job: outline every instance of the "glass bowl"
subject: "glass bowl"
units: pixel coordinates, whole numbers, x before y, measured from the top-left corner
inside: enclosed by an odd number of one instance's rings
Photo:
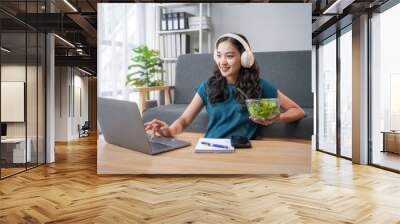
[[[280,113],[280,104],[278,99],[276,98],[264,98],[260,99],[247,99],[246,101],[246,105],[249,113],[251,117],[257,118],[270,119],[274,117],[278,114]]]

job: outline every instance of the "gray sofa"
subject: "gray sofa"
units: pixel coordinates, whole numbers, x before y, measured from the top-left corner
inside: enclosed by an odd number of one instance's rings
[[[286,52],[258,52],[254,54],[261,71],[261,77],[270,81],[280,90],[301,106],[306,111],[306,117],[299,121],[287,123],[275,123],[266,127],[260,127],[258,131],[258,136],[289,138],[311,139],[313,132],[313,96],[311,90],[311,51],[290,51]],[[155,118],[160,119],[170,124],[179,117],[190,102],[196,92],[195,88],[203,81],[208,79],[211,75],[213,70],[214,64],[211,54],[191,54],[187,55],[182,55],[178,58],[176,70],[176,81],[174,93],[175,99],[173,104],[150,108],[144,112],[143,117],[146,122]],[[203,109],[190,126],[185,130],[195,132],[205,132],[207,127],[208,117],[207,112]]]

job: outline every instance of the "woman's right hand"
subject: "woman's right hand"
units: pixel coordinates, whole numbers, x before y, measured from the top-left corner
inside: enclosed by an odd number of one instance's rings
[[[144,124],[145,128],[145,131],[152,131],[153,135],[155,133],[157,133],[161,136],[168,137],[172,137],[172,134],[168,124],[163,121],[157,119],[153,119],[152,121],[147,122]]]

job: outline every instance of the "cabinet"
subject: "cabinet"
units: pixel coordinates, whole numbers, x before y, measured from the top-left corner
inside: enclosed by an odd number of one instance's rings
[[[383,148],[382,152],[390,152],[400,154],[400,132],[398,131],[384,131],[380,133],[384,134],[383,135]]]
[[[175,75],[177,58],[182,54],[193,53],[208,53],[212,51],[211,34],[211,20],[210,16],[211,14],[210,3],[164,3],[156,5],[156,36],[157,34],[156,48],[160,50],[160,56],[163,62],[163,66],[165,71],[163,79],[167,82],[168,85],[175,85]],[[164,13],[173,13],[176,12],[185,12],[191,14],[199,19],[199,24],[194,28],[171,30],[161,30],[161,18]],[[203,18],[209,21],[209,25],[204,25]],[[198,52],[193,51],[197,47]]]
[[[2,139],[1,142],[2,154],[0,159],[6,164],[23,164],[26,162],[31,162],[31,156],[32,158],[31,150],[32,142],[30,138],[24,139],[26,138],[9,138],[5,139]],[[27,147],[25,147],[26,142],[27,143]]]

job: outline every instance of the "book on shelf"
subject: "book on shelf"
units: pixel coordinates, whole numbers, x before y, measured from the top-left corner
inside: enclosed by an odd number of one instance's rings
[[[203,17],[197,16],[191,16],[193,17],[189,17],[189,24],[198,23],[200,23],[200,21],[204,23],[211,23],[211,17],[207,16],[201,16]]]
[[[185,12],[179,12],[179,29],[188,29],[189,27],[189,17],[193,15],[190,14]]]
[[[177,34],[171,34],[169,35],[171,39],[171,49],[172,55],[171,53],[171,58],[176,58],[177,54],[176,38]]]
[[[176,45],[177,49],[176,47],[177,53],[176,58],[180,55],[182,54],[181,47],[181,34],[177,34],[176,37]]]
[[[170,13],[168,13],[167,16],[167,30],[173,30],[173,15]]]
[[[181,50],[182,54],[185,54],[190,53],[190,36],[187,34],[181,34]]]
[[[167,13],[166,15],[165,13],[161,15],[161,23],[160,23],[161,25],[160,30],[162,31],[166,31],[167,29]]]
[[[167,34],[159,35],[159,41],[160,58],[166,61],[166,60],[170,61],[178,58],[179,55],[183,54],[187,54],[191,52],[190,45],[190,35],[185,33],[169,33],[171,34]]]
[[[202,16],[201,18],[198,16],[194,17],[190,17],[189,20],[189,28],[192,29],[199,29],[200,27],[200,23],[202,26],[202,28],[206,29],[210,29],[211,27],[211,18],[206,16]]]
[[[166,57],[165,52],[165,45],[164,36],[162,35],[159,36],[160,40],[159,45],[160,58],[164,58]]]
[[[190,29],[196,30],[200,29],[200,25],[194,25],[190,26]],[[203,24],[201,28],[204,29],[211,29],[211,26]]]
[[[164,57],[167,58],[169,57],[169,47],[168,36],[166,35],[160,35],[163,37],[164,47],[165,52],[164,53]]]
[[[185,53],[188,54],[192,53],[191,52],[190,43],[191,45],[190,40],[190,35],[187,35],[185,36],[186,40],[186,44],[184,50],[185,48]]]
[[[180,12],[168,13],[164,12],[161,14],[160,21],[160,29],[161,31],[174,30],[179,30],[188,29],[189,27],[189,18],[194,15],[185,12]]]
[[[175,30],[179,30],[179,13],[175,12],[177,13],[172,13],[172,22],[173,20],[172,24],[173,23],[172,29]]]

